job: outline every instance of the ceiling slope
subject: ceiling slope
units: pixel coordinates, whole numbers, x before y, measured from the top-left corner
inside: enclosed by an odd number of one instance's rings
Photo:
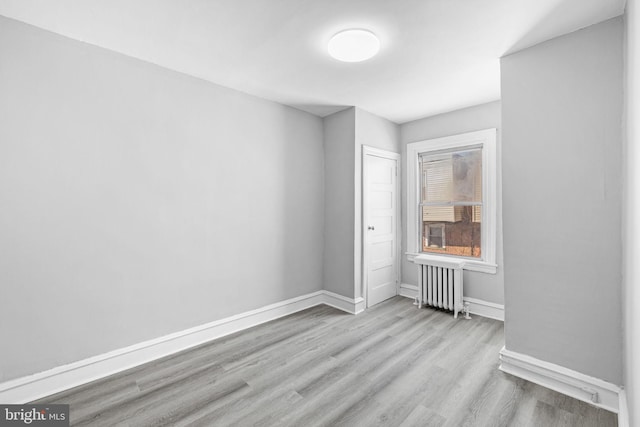
[[[500,94],[499,58],[505,54],[622,14],[625,0],[239,0],[0,0],[0,14],[66,36],[134,57],[225,86],[324,116],[346,106],[355,106],[398,123],[499,99]],[[379,56],[360,63],[342,63],[329,57],[325,46],[332,35],[346,28],[368,28],[382,40]]]

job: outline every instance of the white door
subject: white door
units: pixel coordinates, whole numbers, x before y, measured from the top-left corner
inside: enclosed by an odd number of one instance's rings
[[[363,156],[363,205],[364,263],[363,268],[365,275],[367,306],[369,307],[397,295],[398,265],[398,200],[399,193],[398,184],[398,169],[400,158],[398,154],[364,147]]]

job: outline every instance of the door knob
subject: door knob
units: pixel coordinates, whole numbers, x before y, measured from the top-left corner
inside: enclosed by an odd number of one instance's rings
[[[375,227],[373,226],[368,226],[368,230],[375,230]]]

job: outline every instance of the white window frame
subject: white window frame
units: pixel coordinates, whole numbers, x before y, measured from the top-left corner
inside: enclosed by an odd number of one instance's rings
[[[495,274],[497,270],[496,258],[497,214],[497,167],[496,146],[497,132],[495,128],[434,139],[419,141],[407,145],[407,256],[411,262],[417,257],[431,259],[464,259],[464,269],[474,271]],[[419,155],[433,151],[463,149],[469,147],[482,147],[482,194],[481,259],[441,254],[421,253],[420,245],[419,202],[420,183],[419,170]]]

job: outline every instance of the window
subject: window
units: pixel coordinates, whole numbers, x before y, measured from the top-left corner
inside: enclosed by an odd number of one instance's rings
[[[422,229],[422,243],[421,252],[436,253],[477,258],[481,257],[481,230],[482,180],[481,172],[482,166],[481,148],[465,148],[436,152],[424,152],[419,155],[420,175],[420,225]],[[444,244],[445,240],[449,242],[447,248]]]
[[[424,250],[431,249],[445,249],[445,224],[435,224],[424,222],[425,232],[423,236],[423,242]]]
[[[421,254],[431,256],[462,257],[466,259],[465,269],[495,273],[496,209],[496,164],[495,147],[496,129],[482,131],[407,144],[407,172],[408,204],[407,245],[410,258]]]

